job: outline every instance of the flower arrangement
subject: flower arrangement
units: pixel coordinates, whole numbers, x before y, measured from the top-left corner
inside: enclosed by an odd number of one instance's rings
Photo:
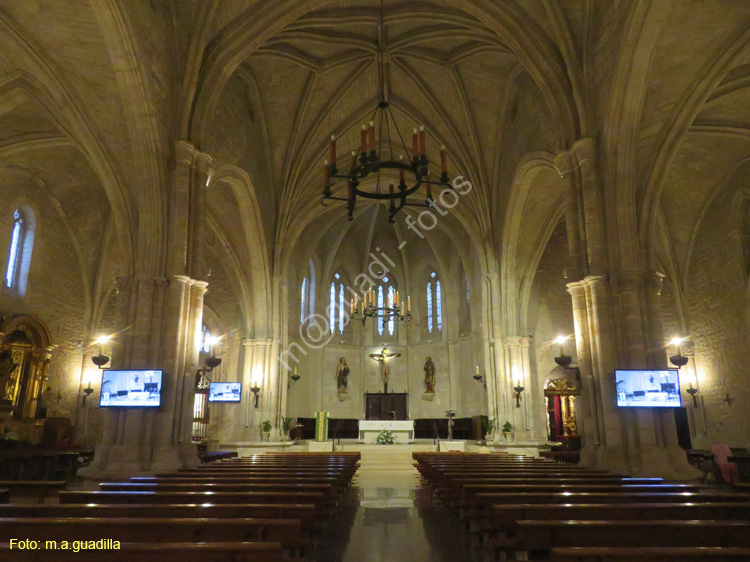
[[[393,432],[389,430],[382,430],[378,435],[375,441],[375,445],[376,444],[390,445],[395,444],[395,436]]]

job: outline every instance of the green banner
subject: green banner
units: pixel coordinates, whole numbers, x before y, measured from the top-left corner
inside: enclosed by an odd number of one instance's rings
[[[328,429],[329,412],[324,411],[322,412],[316,412],[315,417],[315,441],[327,441]]]

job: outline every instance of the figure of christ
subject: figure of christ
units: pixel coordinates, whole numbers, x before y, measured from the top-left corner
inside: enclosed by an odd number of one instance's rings
[[[387,387],[390,374],[390,369],[386,361],[391,358],[400,356],[400,353],[388,353],[387,348],[383,348],[380,354],[370,354],[369,357],[378,362],[380,366],[381,375],[384,385],[384,393],[388,393]]]

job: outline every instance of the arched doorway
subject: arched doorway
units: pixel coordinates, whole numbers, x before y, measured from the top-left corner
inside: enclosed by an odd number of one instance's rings
[[[577,398],[581,395],[579,370],[574,367],[566,368],[559,366],[549,372],[544,384],[544,391],[548,440],[562,442],[569,449],[576,450],[580,448],[580,436],[577,430]]]
[[[8,414],[14,420],[30,427],[34,425],[33,421],[37,416],[40,395],[44,390],[48,377],[48,370],[52,348],[49,332],[45,325],[37,319],[27,316],[15,316],[4,320],[0,329],[0,411]],[[28,438],[29,434],[24,429],[20,438]]]

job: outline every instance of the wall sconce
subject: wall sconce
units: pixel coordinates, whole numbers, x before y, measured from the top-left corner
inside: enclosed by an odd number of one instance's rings
[[[514,386],[514,390],[516,393],[515,397],[516,399],[516,408],[520,408],[521,393],[524,391],[524,387],[522,386],[522,382],[520,379],[516,381],[516,386]]]
[[[570,336],[559,336],[552,342],[559,345],[560,345],[560,356],[555,357],[554,360],[558,365],[564,368],[569,367],[572,361],[572,357],[565,354],[564,349],[564,343]]]
[[[99,337],[97,340],[95,340],[94,344],[99,344],[99,354],[91,358],[92,362],[100,369],[103,369],[106,364],[110,361],[110,357],[103,354],[103,348],[104,344],[112,337],[112,335]]]
[[[256,409],[259,408],[259,396],[261,389],[257,385],[250,388],[251,391],[254,395],[254,406]]]
[[[293,371],[293,373],[290,378],[295,382],[299,380],[300,379],[300,375],[298,373],[298,368],[296,364]]]
[[[686,392],[691,395],[694,409],[698,407],[697,399],[696,396],[698,392],[697,388],[692,386],[692,383],[689,383],[689,388],[685,390],[687,391]]]
[[[681,343],[688,338],[673,337],[668,344],[676,347],[677,353],[669,358],[670,362],[679,369],[687,364],[689,360],[687,357],[681,355]]]
[[[82,406],[84,406],[85,408],[86,402],[86,398],[91,394],[95,391],[94,390],[91,385],[91,381],[89,380],[88,380],[87,387],[83,389],[84,395],[82,401]]]
[[[477,364],[476,368],[475,373],[473,377],[475,381],[483,383],[485,390],[487,389],[487,385],[486,378],[482,375],[481,375],[479,370],[479,366]]]

